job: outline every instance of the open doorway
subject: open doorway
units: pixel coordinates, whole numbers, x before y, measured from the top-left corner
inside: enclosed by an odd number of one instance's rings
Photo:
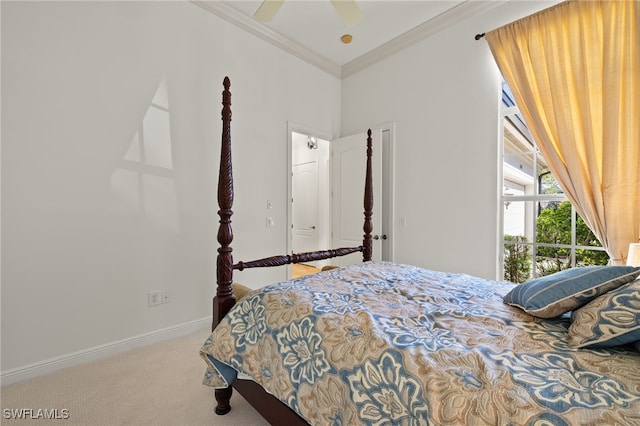
[[[291,249],[293,253],[310,252],[328,248],[330,244],[331,231],[330,208],[330,151],[329,141],[316,136],[295,132],[291,132],[291,139],[291,239]],[[326,265],[327,261],[310,262],[307,267],[320,268]],[[299,276],[301,271],[296,271],[294,275]],[[306,268],[312,272],[314,269]]]
[[[347,206],[350,215],[354,213],[353,226],[349,225],[349,230],[354,233],[355,242],[341,245],[340,231],[337,238],[334,228],[342,223],[341,214],[336,215],[336,209],[345,209],[344,201],[332,199],[345,188],[338,189],[336,185],[340,183],[340,173],[336,171],[342,158],[338,147],[349,138],[334,139],[330,137],[297,125],[288,123],[288,154],[290,169],[288,184],[289,203],[288,210],[288,218],[287,253],[296,253],[327,249],[361,244],[362,231],[362,192],[364,188],[364,179],[352,177],[354,188],[353,200],[358,204],[351,208]],[[377,259],[393,261],[394,244],[393,233],[393,144],[394,128],[393,123],[374,129],[374,158],[378,163],[378,168],[374,167],[374,189],[377,194],[374,198],[374,249]],[[362,257],[355,254],[346,257],[314,262],[307,265],[313,269],[288,265],[287,276],[294,277],[311,272],[315,272],[325,266],[360,262]],[[354,158],[348,160],[347,169],[353,169],[355,164],[363,167],[362,174],[364,178],[364,161],[366,134],[352,136],[355,140]]]

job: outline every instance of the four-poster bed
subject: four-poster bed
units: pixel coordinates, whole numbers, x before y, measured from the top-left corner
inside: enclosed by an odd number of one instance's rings
[[[549,284],[533,282],[517,287],[510,283],[486,280],[467,275],[439,272],[402,264],[371,261],[372,206],[371,175],[371,133],[367,140],[367,165],[364,204],[363,246],[264,258],[256,261],[233,263],[231,221],[233,198],[230,134],[230,82],[224,78],[221,160],[218,193],[220,224],[218,235],[217,290],[213,305],[213,332],[200,350],[207,367],[204,383],[215,388],[218,415],[230,411],[231,385],[272,424],[441,424],[488,424],[557,425],[602,423],[623,425],[640,424],[640,354],[633,346],[640,337],[632,322],[640,320],[640,268],[588,270],[561,280],[570,281],[575,293],[567,295],[545,290],[536,292],[551,298],[536,306],[535,314],[514,290]],[[233,270],[325,259],[361,251],[365,262],[270,285],[251,292],[236,304],[233,292]],[[632,319],[631,324],[609,323],[603,328],[620,330],[609,344],[599,335],[595,346],[585,331],[595,311],[605,317]],[[567,316],[572,310],[578,320]]]

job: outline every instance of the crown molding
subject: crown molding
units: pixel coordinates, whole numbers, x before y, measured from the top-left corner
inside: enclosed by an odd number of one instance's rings
[[[342,66],[281,35],[263,24],[243,14],[222,1],[189,0],[195,5],[245,30],[340,79],[353,75],[365,68],[374,64],[433,35],[462,20],[463,20],[486,12],[509,0],[489,0],[485,1],[467,0],[453,7],[371,51]]]
[[[266,26],[247,16],[221,1],[209,1],[191,0],[191,3],[247,31],[272,44],[336,77],[341,78],[342,72],[341,66],[272,30]]]
[[[342,79],[355,74],[365,68],[378,62],[431,36],[460,21],[486,12],[507,1],[507,0],[474,1],[468,0],[453,7],[371,51],[342,66]]]

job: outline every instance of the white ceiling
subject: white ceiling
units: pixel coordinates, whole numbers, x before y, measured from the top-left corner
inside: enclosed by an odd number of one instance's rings
[[[356,2],[365,17],[351,29],[344,23],[328,0],[286,0],[271,22],[264,25],[290,39],[295,41],[337,64],[343,65],[429,20],[462,2],[462,0],[434,1],[366,1],[360,0]],[[229,5],[251,17],[262,2],[258,1],[228,1]],[[346,33],[353,34],[353,41],[348,46],[342,43],[339,38]]]
[[[339,77],[345,77],[463,19],[490,9],[507,0],[356,0],[364,18],[352,28],[346,25],[328,0],[286,0],[271,22],[265,23],[257,20],[252,16],[261,4],[259,0],[201,1],[193,0],[195,4],[241,27]],[[346,46],[339,38],[346,33],[353,35],[353,41]]]

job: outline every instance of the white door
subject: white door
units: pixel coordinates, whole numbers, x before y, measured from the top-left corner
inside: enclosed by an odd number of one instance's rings
[[[335,140],[331,143],[332,156],[332,248],[362,246],[363,239],[364,209],[363,205],[366,168],[366,134],[364,133]],[[383,242],[381,209],[382,201],[382,131],[372,131],[373,152],[372,163],[374,204],[373,215],[373,235],[378,237],[373,242],[373,260],[381,260]],[[340,266],[362,262],[362,253],[356,253],[332,259],[332,263]]]
[[[318,215],[318,164],[316,160],[310,162],[294,165],[292,167],[292,211],[293,221],[292,225],[293,235],[292,248],[294,253],[299,253],[319,250]]]

